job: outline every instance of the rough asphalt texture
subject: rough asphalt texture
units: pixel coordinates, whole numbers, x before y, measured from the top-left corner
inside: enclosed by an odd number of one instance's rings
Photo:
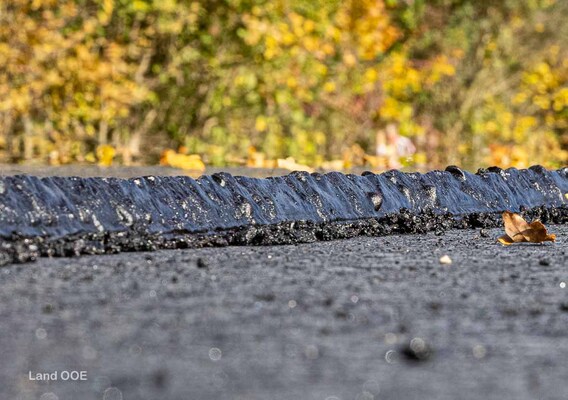
[[[494,243],[502,230],[452,230],[439,237],[434,234],[402,235],[282,246],[191,249],[40,260],[34,263],[5,266],[0,271],[0,399],[70,400],[75,399],[291,399],[568,399],[568,225],[549,227],[558,237],[557,244],[504,246]],[[82,382],[40,382],[28,380],[28,373],[86,369],[89,380]],[[453,264],[441,265],[439,259],[447,254]]]

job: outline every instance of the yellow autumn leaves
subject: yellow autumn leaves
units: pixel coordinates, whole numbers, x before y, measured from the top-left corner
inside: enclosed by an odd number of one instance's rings
[[[16,0],[0,6],[0,113],[4,123],[0,132],[13,141],[8,145],[17,148],[23,147],[24,159],[49,153],[50,160],[56,163],[84,159],[87,153],[80,143],[96,138],[100,144],[105,144],[113,130],[125,120],[133,107],[147,99],[148,90],[134,82],[135,64],[129,63],[127,46],[104,36],[103,27],[108,23],[113,11],[113,0],[104,0],[90,13],[81,8],[76,1],[69,0],[58,2],[43,0],[26,1]],[[19,145],[17,134],[20,128],[23,132],[23,139]]]
[[[375,134],[388,123],[395,123],[401,135],[411,137],[419,150],[410,162],[427,169],[451,163],[473,167],[490,164],[522,167],[536,163],[559,166],[568,160],[565,137],[568,105],[566,39],[556,41],[549,29],[551,17],[568,13],[554,9],[544,15],[545,2],[523,6],[466,0],[458,5],[445,2],[378,0],[263,0],[210,2],[205,0],[120,1],[94,0],[87,4],[80,0],[15,0],[0,2],[0,162],[26,162],[38,160],[55,164],[75,162],[158,163],[165,148],[188,147],[188,154],[198,154],[205,164],[224,165],[245,159],[251,146],[267,160],[294,159],[297,164],[312,167],[336,166],[344,159],[343,167],[374,166],[370,161],[376,152]],[[526,25],[534,35],[531,19],[541,24],[547,41],[526,53],[525,41],[516,40]],[[113,158],[101,150],[112,146]],[[479,21],[468,14],[486,16]]]

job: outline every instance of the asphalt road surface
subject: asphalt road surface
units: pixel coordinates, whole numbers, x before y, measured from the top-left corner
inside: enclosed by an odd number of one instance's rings
[[[455,230],[444,234],[406,235],[283,246],[192,249],[39,260],[34,263],[7,266],[0,269],[0,398],[54,400],[119,399],[328,399],[568,399],[568,226],[551,226],[560,239],[554,244],[503,247],[495,242],[501,230]],[[30,380],[37,374],[58,372],[55,381]],[[86,371],[86,380],[72,381],[73,371]],[[443,255],[449,255],[452,264],[440,264]]]

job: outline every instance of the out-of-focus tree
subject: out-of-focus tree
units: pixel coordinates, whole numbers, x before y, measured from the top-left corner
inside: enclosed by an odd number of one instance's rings
[[[556,167],[566,163],[568,159],[567,153],[566,104],[561,100],[566,88],[566,57],[568,53],[568,30],[562,22],[568,12],[568,3],[554,0],[524,1],[466,1],[441,0],[430,2],[424,17],[424,33],[416,38],[413,48],[415,57],[434,52],[453,56],[457,63],[456,74],[429,92],[420,103],[419,115],[432,121],[429,132],[438,138],[439,164],[453,163],[465,165],[471,168],[481,165],[494,164],[523,167],[538,163]],[[440,25],[444,29],[434,29]]]
[[[114,4],[109,0],[93,3],[88,1],[20,0],[0,2],[0,131],[12,159],[32,160],[37,157],[48,158],[54,163],[80,161],[93,157],[94,146],[112,141],[119,143],[123,124],[134,107],[147,99],[148,89],[134,81],[137,64],[129,56],[129,44],[111,33]]]
[[[16,0],[0,3],[0,152],[14,161],[37,159],[54,162],[94,161],[111,146],[119,162],[157,162],[163,149],[182,147],[184,152],[201,154],[207,163],[219,165],[291,157],[301,164],[320,166],[327,160],[338,168],[367,163],[375,148],[375,132],[386,124],[395,123],[400,134],[412,137],[419,149],[414,162],[430,167],[452,162],[471,167],[489,163],[523,166],[539,162],[554,166],[566,163],[566,61],[568,34],[561,20],[568,15],[566,2],[550,0],[508,1],[438,0],[272,0]]]

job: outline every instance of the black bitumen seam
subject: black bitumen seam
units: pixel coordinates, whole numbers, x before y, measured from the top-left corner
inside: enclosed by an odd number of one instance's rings
[[[424,174],[389,171],[380,175],[365,173],[361,176],[334,173],[324,174],[293,173],[287,176],[263,179],[236,177],[223,173],[202,177],[196,180],[186,177],[148,177],[131,179],[58,177],[41,178],[24,175],[0,178],[0,264],[31,261],[43,256],[68,256],[157,249],[236,245],[260,245],[305,243],[362,236],[379,236],[397,233],[441,232],[451,228],[482,228],[500,226],[500,213],[506,210],[523,213],[528,219],[539,219],[544,223],[568,223],[568,206],[565,196],[568,191],[568,167],[553,172],[537,166],[525,170],[492,168],[473,174],[452,166],[443,171],[434,171]]]

